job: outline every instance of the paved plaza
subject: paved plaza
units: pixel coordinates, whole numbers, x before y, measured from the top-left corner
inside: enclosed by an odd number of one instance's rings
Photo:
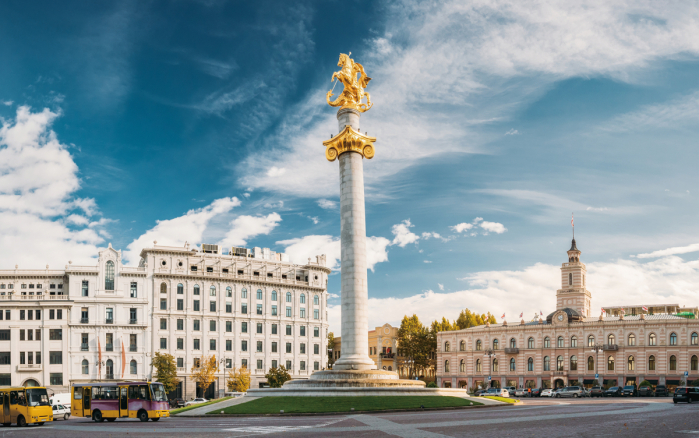
[[[571,400],[525,399],[523,406],[507,406],[462,410],[396,413],[392,414],[227,418],[166,418],[157,423],[142,423],[132,420],[119,420],[113,423],[96,423],[83,419],[75,419],[22,429],[14,427],[0,429],[2,436],[73,437],[83,433],[107,436],[151,437],[156,436],[217,437],[267,436],[358,437],[480,437],[506,436],[517,437],[572,436],[592,437],[603,436],[621,436],[650,437],[699,435],[699,404],[673,404],[671,398],[663,399],[617,399]]]

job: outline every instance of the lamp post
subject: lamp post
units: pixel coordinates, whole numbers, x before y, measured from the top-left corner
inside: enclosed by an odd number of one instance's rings
[[[596,354],[595,359],[598,364],[597,368],[599,368],[599,364],[598,355],[599,351],[602,351],[603,349],[604,344],[602,343],[595,343],[595,344],[591,346],[591,352],[593,352]],[[601,384],[599,385],[602,387],[605,385]],[[598,384],[600,383],[598,377]]]
[[[495,350],[491,348],[488,348],[484,350],[484,357],[488,357],[489,361],[489,365],[491,370],[490,373],[491,380],[489,383],[488,387],[490,388],[492,385],[492,378],[493,370],[492,357],[496,357]]]
[[[224,364],[225,362],[225,358],[221,358],[219,361],[220,366],[219,367],[219,368],[223,367],[223,380],[224,384],[223,386],[224,390],[224,394],[227,389],[226,382],[226,369]]]

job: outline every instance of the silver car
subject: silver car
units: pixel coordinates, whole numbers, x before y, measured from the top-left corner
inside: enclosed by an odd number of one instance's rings
[[[575,386],[571,386],[562,389],[562,390],[556,393],[555,397],[559,398],[570,397],[576,398],[580,397],[584,397],[586,395],[586,391],[583,387]]]

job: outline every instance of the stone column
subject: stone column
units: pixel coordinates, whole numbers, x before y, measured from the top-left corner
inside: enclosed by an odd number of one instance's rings
[[[334,369],[343,370],[367,370],[376,369],[376,366],[368,355],[368,296],[366,250],[366,233],[363,164],[363,155],[354,151],[347,151],[339,155],[340,179],[341,247],[341,320],[342,356],[335,364]],[[344,108],[337,113],[339,133],[349,124],[356,132],[360,130],[359,120],[361,115],[357,110]]]

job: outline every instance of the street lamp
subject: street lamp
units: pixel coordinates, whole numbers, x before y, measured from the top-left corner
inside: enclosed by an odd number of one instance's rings
[[[599,368],[599,364],[598,355],[599,351],[603,351],[604,344],[598,342],[591,346],[591,352],[593,352],[596,354],[595,359],[597,363],[598,363],[597,368]],[[599,385],[602,387],[605,385],[601,384]],[[598,384],[600,383],[598,377]]]
[[[488,357],[489,361],[489,365],[491,370],[490,375],[491,380],[488,385],[489,389],[492,385],[492,378],[493,370],[492,357],[496,357],[495,350],[491,348],[488,348],[484,350],[484,357]]]

